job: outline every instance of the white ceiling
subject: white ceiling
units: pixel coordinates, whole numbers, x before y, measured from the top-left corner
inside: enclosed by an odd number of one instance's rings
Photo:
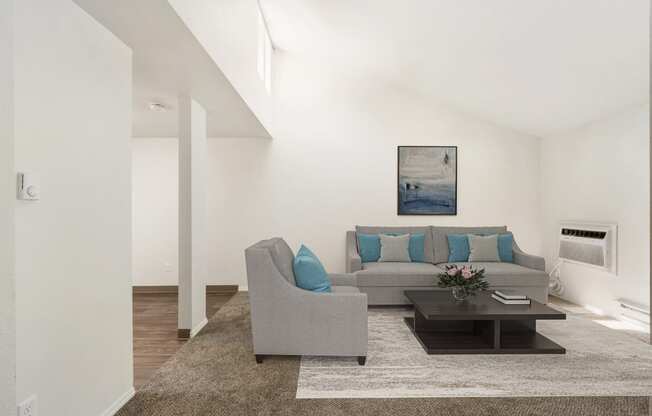
[[[208,110],[208,137],[269,137],[268,133],[217,66],[174,11],[166,0],[74,0],[80,6],[110,30],[133,50],[134,108],[133,137],[177,137],[177,97],[181,94],[189,94]],[[160,113],[149,110],[148,105],[152,101],[162,102],[171,110]]]
[[[649,0],[414,0],[398,2],[394,0],[261,0],[275,46],[298,57],[320,62],[342,73],[363,74],[368,78],[397,85],[471,115],[527,133],[543,136],[609,115],[629,106],[649,101]]]

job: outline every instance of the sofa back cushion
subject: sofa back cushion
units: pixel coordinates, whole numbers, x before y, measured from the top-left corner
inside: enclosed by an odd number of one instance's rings
[[[267,248],[277,269],[290,284],[296,285],[295,276],[293,270],[293,266],[294,256],[292,251],[288,244],[281,238],[273,238],[271,239],[262,241],[256,245],[259,247]]]
[[[330,280],[326,271],[322,264],[315,254],[309,249],[306,246],[302,245],[294,259],[293,268],[297,287],[307,290],[317,292],[331,292]]]
[[[384,234],[392,235],[409,234],[416,235],[423,234],[423,244],[424,250],[422,259],[419,259],[418,253],[414,252],[415,247],[420,247],[419,243],[411,241],[411,258],[415,261],[421,261],[429,263],[433,263],[433,242],[431,230],[431,227],[427,226],[404,226],[406,227],[394,226],[387,227],[381,226],[356,226],[356,234],[369,234],[373,235]],[[359,246],[357,250],[361,250]]]
[[[432,257],[435,264],[448,262],[448,260],[450,253],[448,243],[448,234],[499,234],[507,232],[507,226],[475,227],[453,227],[431,226],[433,250]]]

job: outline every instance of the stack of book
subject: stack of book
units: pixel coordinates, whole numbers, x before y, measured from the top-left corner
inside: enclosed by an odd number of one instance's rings
[[[492,298],[504,304],[513,305],[530,305],[530,299],[523,295],[517,292],[512,290],[503,289],[501,290],[495,290],[492,294]]]

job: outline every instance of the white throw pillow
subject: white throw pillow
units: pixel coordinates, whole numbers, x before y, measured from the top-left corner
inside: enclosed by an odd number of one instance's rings
[[[481,236],[468,234],[470,253],[468,261],[471,262],[500,262],[498,247],[498,235]]]
[[[381,255],[378,261],[381,262],[412,262],[409,253],[409,247],[410,235],[408,234],[396,236],[386,235],[380,234]]]

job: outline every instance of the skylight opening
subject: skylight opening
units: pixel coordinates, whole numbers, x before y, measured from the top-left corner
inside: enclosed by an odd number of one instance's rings
[[[272,70],[273,46],[265,20],[259,5],[258,12],[258,35],[257,68],[259,77],[264,84],[268,94],[271,94],[272,84]]]

